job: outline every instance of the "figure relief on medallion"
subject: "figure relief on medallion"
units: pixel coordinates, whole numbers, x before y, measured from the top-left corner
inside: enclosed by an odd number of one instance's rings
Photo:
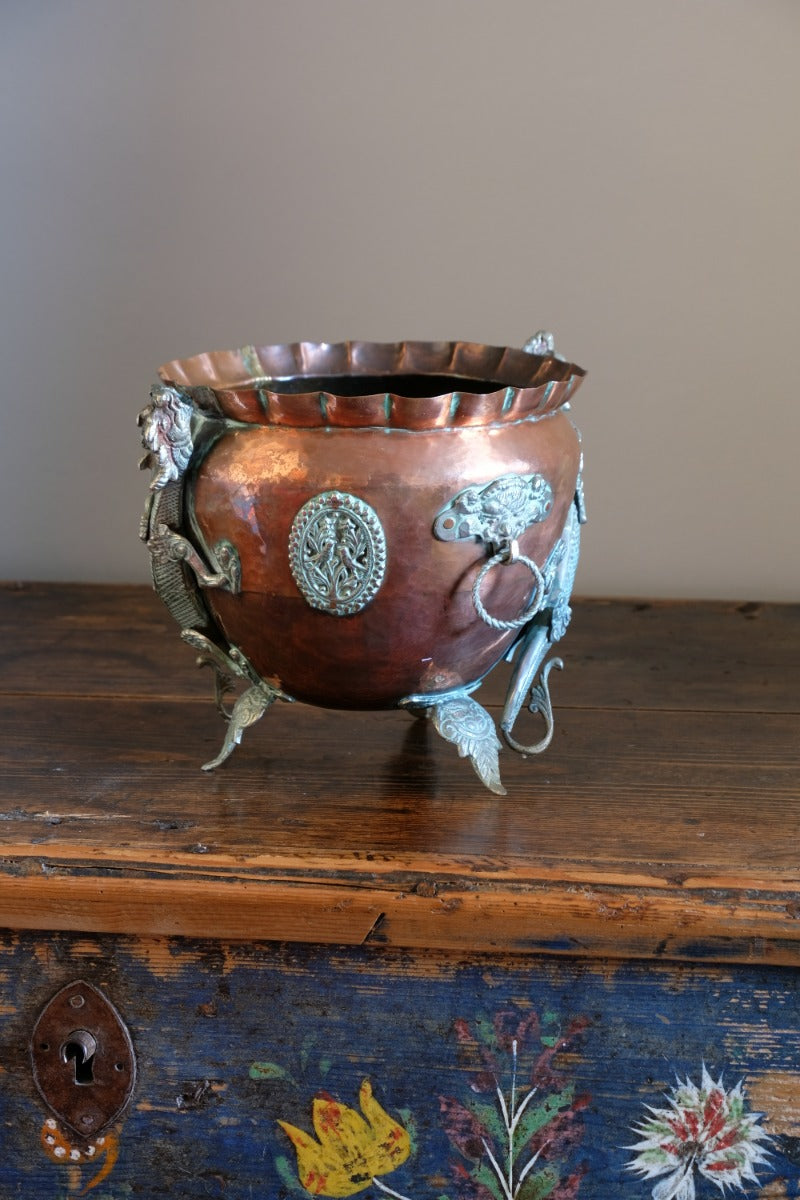
[[[336,491],[329,491],[314,497],[301,508],[294,519],[289,540],[290,567],[299,590],[311,607],[339,616],[356,614],[369,604],[380,589],[386,569],[386,545],[384,532],[377,514],[367,503],[355,496]]]

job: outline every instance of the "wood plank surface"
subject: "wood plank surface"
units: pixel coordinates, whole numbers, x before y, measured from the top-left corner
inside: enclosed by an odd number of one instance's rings
[[[670,1171],[646,1185],[631,1170],[633,1125],[651,1119],[687,1077],[700,1087],[705,1069],[733,1103],[762,1133],[769,1155],[732,1195],[796,1197],[800,1186],[800,1106],[797,1065],[800,1052],[799,973],[757,965],[745,971],[699,964],[613,963],[350,948],[260,945],[165,938],[38,936],[17,933],[0,938],[0,1126],[5,1132],[0,1167],[0,1196],[55,1200],[87,1194],[106,1200],[167,1194],[174,1200],[308,1197],[285,1122],[307,1133],[320,1152],[323,1122],[312,1125],[313,1104],[334,1118],[333,1105],[350,1112],[349,1138],[371,1136],[360,1114],[365,1079],[404,1150],[392,1159],[371,1159],[383,1184],[400,1197],[501,1200],[506,1193],[491,1176],[489,1151],[505,1165],[519,1200],[642,1200]],[[137,1086],[125,1116],[106,1130],[102,1144],[47,1125],[52,1118],[34,1088],[27,1046],[35,1016],[62,986],[88,980],[113,1002],[130,1032],[138,1064]],[[691,1177],[702,1200],[718,1192],[697,1170]],[[312,1189],[322,1195],[347,1194],[334,1177]],[[507,1132],[500,1095],[507,1114],[518,1104],[515,1135]],[[382,1194],[374,1184],[357,1190],[367,1198]],[[57,1157],[47,1135],[68,1151]]]
[[[148,589],[35,584],[0,588],[0,924],[18,928],[176,934],[572,954],[800,963],[800,762],[800,605],[646,604],[618,601],[579,601],[562,650],[568,670],[554,678],[556,733],[548,753],[532,761],[501,754],[507,797],[493,797],[428,725],[401,712],[353,714],[276,704],[224,767],[210,776],[197,769],[218,749],[224,727],[208,695],[209,682]],[[501,699],[487,684],[482,699]]]
[[[600,600],[578,599],[573,602],[574,617],[559,650],[565,662],[565,672],[550,677],[557,707],[639,708],[798,712],[800,708],[800,604]],[[29,583],[0,583],[0,693],[176,697],[206,701],[211,691],[208,672],[195,669],[193,652],[181,642],[178,630],[154,592],[143,586]],[[502,704],[508,671],[501,666],[480,689],[482,704]]]

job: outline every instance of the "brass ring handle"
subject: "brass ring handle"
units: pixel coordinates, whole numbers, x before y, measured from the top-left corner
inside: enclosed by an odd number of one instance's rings
[[[546,586],[542,572],[533,560],[517,552],[516,542],[512,542],[490,558],[481,569],[473,584],[472,593],[473,602],[478,614],[485,623],[498,630],[507,630],[519,628],[528,623],[540,610],[544,602]],[[520,616],[512,619],[497,618],[488,613],[480,597],[480,589],[485,578],[492,568],[502,564],[509,564],[515,562],[521,563],[529,569],[536,583],[534,596],[527,608]]]

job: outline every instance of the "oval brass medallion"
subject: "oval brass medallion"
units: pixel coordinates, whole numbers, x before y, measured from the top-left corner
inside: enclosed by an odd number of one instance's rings
[[[298,512],[293,522],[289,540],[289,554],[291,570],[298,588],[310,606],[338,616],[352,615],[359,612],[375,597],[383,582],[386,565],[386,540],[380,520],[370,505],[356,496],[337,491],[326,491],[312,498]]]

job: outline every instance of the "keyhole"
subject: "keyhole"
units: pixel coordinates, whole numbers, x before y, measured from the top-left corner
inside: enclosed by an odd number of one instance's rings
[[[75,1077],[75,1084],[83,1086],[94,1083],[93,1068],[93,1062],[97,1047],[96,1040],[92,1034],[85,1030],[76,1030],[69,1035],[61,1050],[62,1060],[66,1063],[73,1062]]]

